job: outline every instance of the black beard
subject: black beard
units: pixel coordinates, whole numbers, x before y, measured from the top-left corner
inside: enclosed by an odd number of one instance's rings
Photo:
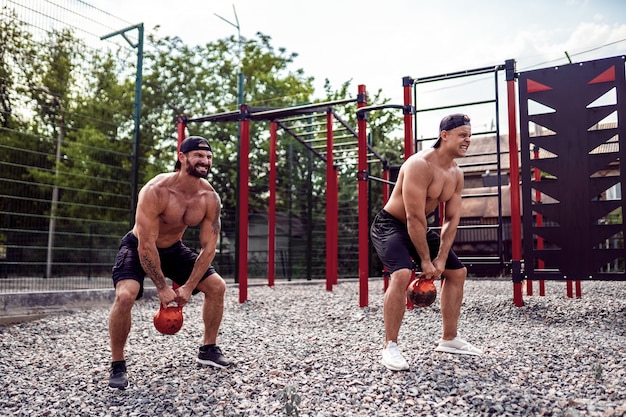
[[[195,166],[187,165],[186,171],[189,175],[204,179],[206,179],[208,177],[208,173],[210,169],[207,169],[207,173],[205,174],[198,171],[197,171]]]

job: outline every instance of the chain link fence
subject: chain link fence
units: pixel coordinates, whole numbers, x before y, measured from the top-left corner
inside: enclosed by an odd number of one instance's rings
[[[134,31],[102,40],[104,36],[133,25],[81,0],[0,0],[0,23],[2,27],[0,53],[0,293],[112,288],[110,273],[121,237],[128,231],[131,224],[133,163],[133,106],[132,93],[137,53],[131,45],[137,41]],[[325,213],[313,213],[305,220],[282,212],[277,227],[277,238],[282,242],[276,253],[276,279],[325,279],[325,247],[314,242],[325,241]],[[356,210],[341,208],[339,269],[342,276],[356,276],[357,262],[356,234],[345,230],[356,231]],[[249,271],[251,278],[265,277],[267,270],[267,219],[251,216]],[[115,77],[129,80],[119,94],[126,100],[123,105],[98,95],[95,84],[102,81],[89,68],[112,66]],[[235,279],[235,231],[224,228],[214,263],[221,275],[228,279]],[[154,166],[145,144],[139,144],[140,166]],[[190,247],[197,249],[197,228],[190,228],[183,238]],[[282,191],[295,201],[305,201],[307,189]],[[323,164],[313,165],[312,178],[325,178]],[[236,207],[224,207],[222,217],[236,219]],[[342,178],[339,186],[357,186],[352,178]],[[92,97],[76,91],[76,87],[93,92]],[[69,37],[80,40],[78,44],[68,42]],[[147,178],[157,173],[141,173]]]

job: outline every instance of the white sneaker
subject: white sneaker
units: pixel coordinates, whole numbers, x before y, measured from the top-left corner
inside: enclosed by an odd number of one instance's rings
[[[457,354],[474,355],[479,356],[483,354],[483,351],[473,346],[473,345],[457,336],[451,340],[445,340],[441,339],[438,345],[435,349],[435,351],[442,352]]]
[[[409,365],[403,357],[400,352],[396,343],[392,341],[388,341],[385,347],[382,351],[382,359],[381,363],[390,370],[395,371],[401,371],[409,369]]]

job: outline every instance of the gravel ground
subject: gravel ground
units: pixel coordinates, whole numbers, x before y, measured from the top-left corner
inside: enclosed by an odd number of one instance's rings
[[[626,282],[584,282],[582,299],[566,299],[564,282],[546,282],[548,296],[524,297],[526,306],[519,308],[512,304],[512,284],[506,280],[468,280],[459,328],[463,337],[485,351],[483,357],[459,356],[433,351],[441,329],[440,309],[435,305],[406,312],[400,336],[400,346],[411,366],[410,371],[397,373],[386,370],[379,362],[383,335],[382,312],[382,280],[370,281],[369,307],[358,308],[358,283],[344,281],[328,293],[323,283],[249,287],[247,303],[239,304],[237,287],[229,287],[219,343],[226,354],[237,361],[233,368],[221,371],[194,363],[201,336],[201,296],[196,296],[185,309],[185,327],[175,336],[158,335],[151,322],[157,307],[156,299],[138,301],[126,353],[132,387],[124,392],[107,388],[109,355],[107,325],[108,307],[65,313],[30,322],[0,328],[0,415],[23,416],[287,416],[289,403],[280,394],[295,393],[301,398],[298,416],[626,416]]]

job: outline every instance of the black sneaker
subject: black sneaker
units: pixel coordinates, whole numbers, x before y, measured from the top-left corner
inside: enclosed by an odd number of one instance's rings
[[[109,385],[110,389],[119,389],[124,390],[129,387],[129,383],[127,375],[126,365],[125,361],[111,362]]]
[[[216,345],[206,345],[199,348],[199,353],[197,358],[197,362],[204,365],[208,365],[223,369],[231,365],[232,361],[224,356],[220,348]]]

